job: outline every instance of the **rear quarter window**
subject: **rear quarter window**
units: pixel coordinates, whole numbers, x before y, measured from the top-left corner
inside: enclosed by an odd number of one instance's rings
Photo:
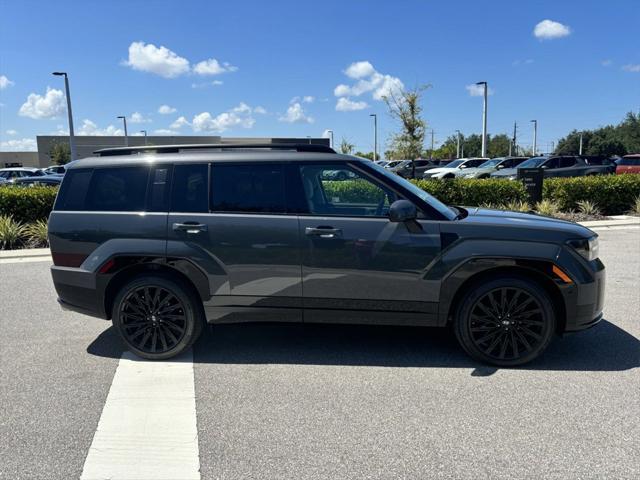
[[[71,210],[84,210],[84,202],[91,178],[92,174],[92,169],[71,169],[66,174],[59,190],[54,208],[54,210],[70,211]]]

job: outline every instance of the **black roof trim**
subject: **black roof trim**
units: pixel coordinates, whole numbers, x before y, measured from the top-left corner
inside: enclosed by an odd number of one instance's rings
[[[286,150],[301,152],[328,153],[335,154],[335,150],[325,145],[311,144],[285,143],[272,143],[254,144],[249,143],[245,144],[194,144],[172,145],[153,145],[133,147],[125,147],[105,148],[92,152],[102,157],[106,156],[129,155],[144,153],[178,153],[184,150],[207,150],[211,149],[230,150],[255,149]]]

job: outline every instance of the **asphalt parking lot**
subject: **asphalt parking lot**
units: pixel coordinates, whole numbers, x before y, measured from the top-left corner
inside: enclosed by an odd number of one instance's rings
[[[640,229],[601,229],[601,257],[608,268],[605,320],[592,330],[555,339],[544,357],[521,369],[494,369],[477,364],[463,354],[448,331],[416,328],[255,324],[216,326],[193,350],[193,365],[200,473],[202,478],[314,478],[640,478]],[[123,352],[110,323],[58,309],[46,261],[29,263],[0,264],[0,364],[2,380],[0,398],[0,479],[79,479]]]

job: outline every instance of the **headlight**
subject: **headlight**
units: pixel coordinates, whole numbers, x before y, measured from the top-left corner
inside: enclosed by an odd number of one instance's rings
[[[599,244],[598,237],[594,235],[594,236],[587,239],[581,239],[571,240],[567,243],[575,250],[584,258],[589,261],[595,260],[599,254]]]

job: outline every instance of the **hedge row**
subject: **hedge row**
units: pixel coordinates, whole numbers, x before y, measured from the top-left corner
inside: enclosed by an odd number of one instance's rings
[[[578,201],[588,200],[596,203],[604,215],[624,214],[632,208],[636,198],[640,197],[640,175],[629,174],[571,178],[563,179],[548,179],[544,181],[543,198],[555,202],[562,211],[576,210]],[[497,179],[453,179],[444,181],[428,180],[414,180],[416,185],[447,204],[471,206],[506,204],[513,201],[522,201],[527,199],[527,195],[521,182]],[[0,215],[10,215],[17,220],[28,223],[47,218],[54,204],[57,189],[49,187],[34,187],[30,188],[3,186],[0,190]],[[358,203],[375,198],[378,192],[370,184],[360,181],[345,180],[325,182],[325,189],[329,197],[338,197],[343,201]]]
[[[44,186],[36,187],[0,186],[0,215],[8,215],[24,223],[30,223],[42,219],[46,219],[53,207],[58,189]]]

